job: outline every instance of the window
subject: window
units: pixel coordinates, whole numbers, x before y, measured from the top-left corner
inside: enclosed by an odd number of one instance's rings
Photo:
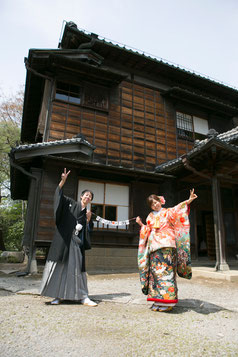
[[[188,138],[193,139],[193,123],[192,116],[179,112],[177,112],[176,115],[177,127],[177,131],[179,135],[185,138]]]
[[[93,218],[99,216],[108,220],[112,221],[116,221],[127,220],[129,217],[129,186],[125,185],[121,185],[102,182],[96,182],[92,181],[80,180],[78,186],[78,199],[80,199],[80,195],[83,190],[88,189],[92,190],[94,194],[94,198],[91,204],[91,211],[94,213]],[[95,219],[94,226],[100,228],[106,228],[115,229],[118,228],[112,225],[106,226],[100,222],[98,223]],[[126,226],[119,226],[119,229],[126,229]]]
[[[64,101],[70,103],[81,105],[92,108],[95,108],[101,110],[108,110],[109,106],[109,102],[108,98],[109,96],[107,88],[101,86],[82,83],[78,85],[71,84],[58,81],[57,83],[55,97],[56,100]]]
[[[108,110],[108,91],[106,88],[97,86],[91,86],[87,85],[84,89],[83,105],[103,110]]]
[[[204,139],[204,138],[207,134],[209,129],[208,126],[208,121],[205,119],[180,112],[176,112],[176,118],[177,130],[178,136],[183,138],[192,140],[199,139]]]
[[[81,104],[82,98],[82,88],[79,86],[65,83],[61,82],[57,82],[57,86],[56,90],[55,99],[65,101],[70,103]]]

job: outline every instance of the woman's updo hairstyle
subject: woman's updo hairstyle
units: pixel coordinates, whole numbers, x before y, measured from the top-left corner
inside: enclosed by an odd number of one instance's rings
[[[159,196],[154,194],[151,194],[147,199],[147,203],[150,208],[151,208],[151,206],[153,202],[153,200],[160,202],[161,205],[164,205],[165,204],[165,200],[163,196]]]

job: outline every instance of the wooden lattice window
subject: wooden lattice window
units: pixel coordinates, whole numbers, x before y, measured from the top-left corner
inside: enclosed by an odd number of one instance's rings
[[[179,112],[176,113],[177,132],[180,137],[183,137],[189,139],[193,139],[193,120],[191,115],[186,114]]]
[[[207,134],[209,129],[207,120],[196,116],[194,116],[180,112],[176,112],[176,119],[177,133],[179,137],[190,140],[200,139],[204,139],[205,138]]]

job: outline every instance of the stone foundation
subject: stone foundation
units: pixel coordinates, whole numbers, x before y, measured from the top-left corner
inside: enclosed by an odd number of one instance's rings
[[[12,251],[5,251],[1,253],[1,257],[5,262],[12,263],[22,263],[24,260],[24,256],[25,256],[24,252]]]
[[[137,259],[137,248],[115,248],[97,247],[90,250],[86,252],[86,269],[88,273],[93,272],[101,272],[105,271],[118,272],[138,272]]]

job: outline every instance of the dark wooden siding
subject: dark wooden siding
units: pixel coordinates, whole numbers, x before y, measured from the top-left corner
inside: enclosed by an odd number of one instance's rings
[[[109,112],[91,109],[58,101],[54,101],[52,107],[52,119],[51,119],[49,140],[55,140],[71,138],[78,134],[84,134],[88,141],[96,146],[93,159],[96,162],[129,168],[142,169],[148,171],[154,171],[155,166],[164,162],[175,158],[192,148],[192,143],[176,139],[176,124],[174,107],[163,98],[158,90],[154,90],[134,83],[124,81],[120,86],[118,93],[119,99],[116,104],[111,102]]]

